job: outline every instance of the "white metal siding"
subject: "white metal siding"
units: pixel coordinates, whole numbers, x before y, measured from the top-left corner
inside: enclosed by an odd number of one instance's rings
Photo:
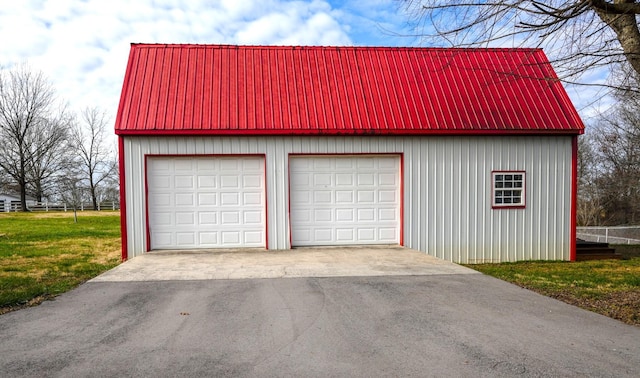
[[[174,157],[154,156],[147,160],[147,177],[149,216],[150,249],[181,249],[247,247],[266,247],[266,230],[264,187],[264,161],[262,157],[193,157]]]
[[[281,137],[125,137],[125,155],[128,246],[129,256],[139,255],[147,249],[144,200],[144,155],[152,154],[265,154],[266,161],[268,245],[270,249],[290,249],[288,209],[288,154],[324,154],[395,153],[403,155],[403,244],[443,259],[464,263],[511,261],[530,259],[569,259],[570,247],[572,136],[524,136],[502,137],[479,136],[423,137]],[[491,209],[491,174],[492,170],[521,170],[526,172],[526,209]]]
[[[325,155],[321,156],[296,156],[289,159],[291,236],[293,246],[304,246],[370,244],[398,244],[400,240],[400,174],[399,157],[391,155],[366,155],[348,156]]]

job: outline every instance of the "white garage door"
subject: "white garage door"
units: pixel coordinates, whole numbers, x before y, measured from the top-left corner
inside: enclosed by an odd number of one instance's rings
[[[298,156],[290,158],[290,215],[293,246],[376,244],[398,244],[400,240],[400,156],[380,155],[376,156],[362,155],[360,156]]]
[[[264,161],[263,157],[150,157],[147,162],[148,208],[150,240],[150,249],[183,249],[241,247],[266,247],[266,235]]]

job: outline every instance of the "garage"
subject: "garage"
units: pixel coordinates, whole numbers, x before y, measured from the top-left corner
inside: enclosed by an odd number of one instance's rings
[[[401,231],[400,212],[401,207],[400,184],[400,157],[396,155],[329,156],[292,156],[289,161],[290,179],[290,207],[292,246],[360,245],[369,244],[399,244]]]
[[[123,261],[157,249],[209,250],[216,248],[259,247],[275,252],[296,247],[374,245],[397,245],[415,249],[442,259],[465,264],[531,260],[574,260],[575,254],[578,137],[585,129],[542,49],[492,49],[196,45],[182,44],[132,44],[115,125],[118,138],[122,221],[121,225]]]
[[[243,247],[266,247],[266,221],[264,175],[264,156],[258,156],[200,156],[178,157],[152,156],[147,158],[147,188],[149,244],[151,250],[166,249],[189,249]]]

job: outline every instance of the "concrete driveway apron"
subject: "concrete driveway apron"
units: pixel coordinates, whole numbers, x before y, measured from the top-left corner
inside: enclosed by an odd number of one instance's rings
[[[369,246],[367,247],[347,247],[299,248],[287,250],[237,249],[222,249],[196,252],[190,251],[158,251],[139,256],[92,280],[96,282],[224,279],[305,277],[375,276],[410,275],[477,274],[473,270],[427,255],[419,251],[396,246]]]
[[[461,267],[403,248],[351,248],[283,251],[218,251],[214,253],[153,253],[133,259],[70,292],[35,307],[0,316],[0,376],[98,377],[103,376],[279,376],[324,377],[328,376],[517,377],[637,377],[640,370],[640,329],[557,301]]]

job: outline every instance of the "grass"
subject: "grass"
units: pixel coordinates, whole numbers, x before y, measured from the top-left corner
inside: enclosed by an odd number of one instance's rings
[[[120,262],[120,221],[119,212],[104,211],[100,212],[78,212],[78,223],[73,223],[73,212],[29,213],[0,213],[0,314],[16,309],[36,304],[65,292],[115,266]]]
[[[468,265],[470,268],[517,285],[563,301],[622,321],[629,324],[640,326],[640,246],[614,246],[618,252],[623,254],[624,260],[605,260],[574,262],[546,261]]]
[[[117,211],[79,212],[78,223],[73,223],[73,213],[0,213],[0,314],[13,310],[36,304],[65,292],[115,266],[120,263],[120,217]],[[617,245],[616,250],[624,256],[624,260],[609,260],[574,262],[551,262],[547,261],[468,265],[468,267],[539,293],[640,327],[640,246]]]

